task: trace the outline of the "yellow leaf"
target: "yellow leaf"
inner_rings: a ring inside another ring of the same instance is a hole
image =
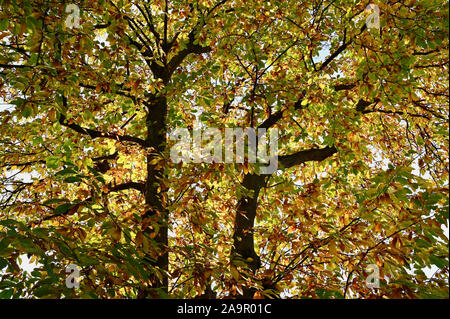
[[[121,238],[121,233],[122,233],[120,229],[121,228],[115,227],[113,227],[109,232],[109,233],[111,236],[115,241],[119,241]]]
[[[336,255],[337,250],[336,243],[333,239],[330,243],[329,249],[331,254],[334,255]]]
[[[55,109],[51,109],[49,112],[48,116],[51,121],[57,120],[56,119],[56,113]]]
[[[239,272],[235,266],[231,266],[230,271],[233,278],[237,281],[239,280],[240,276]]]
[[[150,250],[150,240],[147,236],[143,236],[143,248],[144,252],[148,253]]]
[[[139,231],[136,233],[135,240],[136,245],[141,246],[143,243],[143,233],[140,231]]]
[[[160,160],[160,158],[155,158],[151,160],[149,164],[152,165],[156,165]]]

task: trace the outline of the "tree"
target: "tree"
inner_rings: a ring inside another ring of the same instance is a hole
[[[448,4],[438,0],[374,1],[378,10],[368,12],[369,1],[181,1],[16,1],[2,0],[0,15],[0,95],[6,105],[1,108],[0,168],[0,263],[0,297],[163,298],[241,298],[286,297],[339,298],[448,298],[448,166],[448,21]],[[170,151],[175,142],[168,135],[177,127],[195,128],[197,123],[222,130],[226,127],[278,129],[278,168],[273,174],[259,173],[259,163],[195,163],[171,161]],[[81,278],[79,290],[65,286],[69,263],[79,266]],[[380,272],[379,288],[365,284],[373,269]],[[29,272],[18,264],[26,255],[36,267]],[[427,276],[423,269],[432,266],[434,274]]]

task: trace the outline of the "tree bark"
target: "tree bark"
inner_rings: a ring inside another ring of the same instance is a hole
[[[239,199],[236,210],[236,214],[234,226],[233,245],[231,256],[231,263],[235,263],[237,260],[243,262],[250,271],[254,273],[261,266],[260,258],[255,251],[254,246],[254,237],[253,232],[254,220],[256,216],[257,202],[260,190],[264,185],[266,175],[247,174],[244,178],[243,185],[246,189],[253,192],[250,196],[244,196]],[[238,296],[238,298],[251,298],[256,290],[252,288],[244,287],[242,296]]]
[[[156,164],[150,164],[157,154],[162,154],[166,146],[166,132],[167,100],[164,96],[152,97],[147,105],[148,109],[147,122],[147,130],[146,147],[151,149],[152,153],[147,156],[147,178],[145,186],[145,203],[149,206],[149,210],[145,213],[144,218],[150,218],[153,224],[159,225],[154,229],[144,228],[144,235],[150,236],[157,229],[157,233],[154,238],[157,255],[156,261],[153,262],[153,265],[164,272],[162,280],[155,276],[151,276],[152,283],[151,288],[160,289],[167,294],[168,290],[168,276],[165,274],[168,270],[168,234],[169,212],[164,206],[161,197],[164,190],[161,186],[161,181],[164,177],[162,168],[156,168]],[[148,292],[140,292],[140,297],[148,297]]]
[[[254,243],[254,232],[253,230],[257,207],[259,193],[261,188],[265,186],[266,180],[270,175],[245,174],[242,184],[245,188],[254,194],[244,196],[239,199],[236,209],[236,213],[234,226],[233,245],[230,258],[232,264],[237,261],[241,261],[251,273],[255,273],[261,266],[260,256],[255,252]],[[320,149],[313,149],[301,151],[292,154],[279,157],[278,161],[280,165],[280,169],[285,169],[310,161],[321,161],[331,156],[337,152],[336,147],[327,147]],[[252,298],[257,289],[250,287],[243,287],[243,294],[236,297],[247,299]]]

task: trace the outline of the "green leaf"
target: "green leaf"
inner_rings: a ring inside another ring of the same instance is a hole
[[[448,262],[447,262],[436,256],[432,255],[430,257],[430,262],[432,263],[441,269],[442,269],[446,266],[448,266]]]
[[[30,57],[28,61],[28,64],[31,65],[35,65],[37,63],[38,55],[37,53],[33,53]]]
[[[7,260],[3,258],[0,258],[0,270],[1,270],[7,266],[8,264]]]
[[[7,289],[5,290],[0,292],[0,299],[10,299],[12,295],[14,290],[12,289]]]
[[[67,175],[76,174],[77,172],[70,168],[66,168],[56,173],[55,175]]]
[[[8,28],[9,20],[7,19],[0,19],[0,31],[3,31],[7,29]]]
[[[64,204],[57,206],[54,210],[54,214],[56,215],[60,215],[66,213],[69,209],[73,207],[73,204],[71,203],[64,203]]]
[[[26,103],[21,112],[22,116],[26,118],[30,117],[33,113],[33,109],[28,105]]]
[[[418,246],[424,248],[432,247],[430,246],[432,245],[428,242],[422,239],[416,239],[416,241],[415,241],[417,245]]]
[[[66,183],[75,183],[80,182],[83,180],[78,176],[70,176],[64,179],[65,184]]]
[[[59,158],[54,156],[49,156],[51,157],[46,158],[46,164],[48,168],[54,169],[58,168],[59,164]]]

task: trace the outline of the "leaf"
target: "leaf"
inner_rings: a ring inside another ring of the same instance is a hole
[[[82,181],[82,179],[78,176],[70,176],[64,179],[65,184],[66,183],[77,183]]]
[[[42,204],[45,205],[50,205],[55,203],[64,202],[69,202],[69,200],[65,198],[60,199],[58,198],[53,198],[55,199],[51,199],[43,202]]]
[[[77,172],[70,168],[66,168],[56,173],[55,175],[65,175],[76,174]]]
[[[122,232],[120,228],[115,225],[113,227],[108,230],[108,232],[115,241],[120,241],[122,234]]]
[[[239,281],[240,277],[240,273],[239,272],[235,266],[231,266],[230,268],[230,272],[232,276],[235,279],[233,280]]]
[[[27,104],[25,104],[22,109],[21,113],[23,117],[27,118],[30,117],[33,113],[33,109]]]
[[[48,168],[55,169],[60,165],[59,160],[59,158],[54,156],[50,156],[46,158],[46,164]]]
[[[7,29],[8,28],[9,20],[7,19],[0,19],[0,31],[3,31]]]
[[[0,270],[4,269],[8,264],[7,260],[3,258],[0,258]]]
[[[435,265],[441,269],[442,269],[446,266],[448,266],[448,262],[447,262],[436,256],[432,255],[430,255],[430,262]]]
[[[66,214],[69,210],[70,209],[75,205],[71,203],[65,203],[63,204],[58,206],[53,210],[54,215],[59,215]]]

